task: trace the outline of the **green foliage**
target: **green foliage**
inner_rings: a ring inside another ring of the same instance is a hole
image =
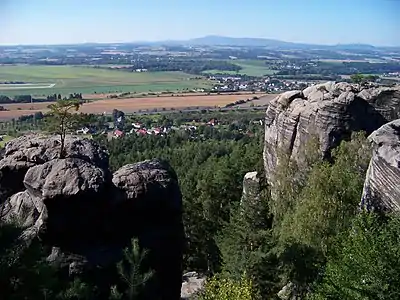
[[[254,290],[252,280],[248,279],[244,274],[241,279],[237,281],[216,276],[206,281],[204,292],[199,296],[198,300],[254,300],[258,298]]]
[[[36,239],[28,245],[18,239],[23,230],[14,224],[0,224],[0,283],[1,299],[17,300],[22,299],[52,299],[49,297],[55,297],[62,288],[62,284],[57,279],[55,269],[45,261],[44,249]]]
[[[287,205],[278,207],[281,218],[274,223],[274,236],[279,240],[275,248],[280,264],[282,282],[293,281],[298,287],[298,292],[301,296],[306,294],[310,285],[318,276],[325,263],[328,250],[332,248],[337,235],[347,231],[355,215],[362,191],[366,171],[369,159],[369,148],[363,134],[355,134],[349,142],[343,141],[339,147],[331,153],[333,163],[318,161],[314,161],[311,168],[299,170],[293,173],[288,181],[290,201]],[[277,198],[276,202],[285,201],[284,198]],[[296,175],[301,172],[301,176]]]
[[[369,159],[369,149],[366,143],[365,136],[358,134],[353,136],[351,142],[344,141],[332,154],[334,163],[322,162],[314,164],[309,174],[304,186],[298,194],[295,204],[291,210],[286,213],[283,219],[279,233],[281,240],[292,240],[317,248],[325,254],[329,246],[331,238],[342,231],[347,229],[356,212],[363,186],[364,178]]]
[[[177,173],[183,197],[185,230],[188,237],[187,249],[184,259],[184,268],[188,270],[209,271],[214,272],[219,270],[221,262],[220,252],[216,242],[216,238],[225,224],[229,222],[231,209],[241,198],[243,177],[249,169],[254,170],[262,168],[262,129],[260,125],[253,125],[252,120],[255,115],[251,112],[228,114],[213,112],[204,114],[183,116],[179,114],[175,116],[183,121],[190,120],[196,120],[200,117],[208,122],[212,117],[227,123],[237,122],[237,129],[231,130],[225,127],[199,127],[197,132],[193,134],[187,131],[170,132],[166,137],[154,136],[131,136],[121,139],[104,142],[110,153],[110,164],[114,170],[125,164],[155,158],[165,159],[170,163]],[[154,118],[151,122],[166,122],[161,116],[155,121],[156,116],[150,116]],[[254,135],[250,136],[243,133],[251,129]],[[150,119],[142,117],[141,122]]]
[[[351,81],[354,83],[360,84],[370,82],[375,82],[378,78],[379,80],[379,76],[373,75],[365,75],[357,73],[350,76]]]
[[[339,236],[336,245],[332,249],[332,253],[329,257],[324,277],[322,281],[316,286],[316,291],[309,299],[355,300],[376,299],[400,299],[400,220],[399,216],[392,216],[386,220],[377,215],[373,214],[364,213],[355,218],[351,228],[345,233]]]
[[[269,200],[269,190],[262,190],[259,198],[253,199],[248,199],[242,198],[242,202],[236,208],[232,210],[230,221],[222,230],[218,245],[222,255],[223,265],[223,273],[229,278],[235,280],[240,280],[244,271],[254,280],[254,288],[258,290],[263,296],[272,295],[278,279],[276,270],[277,264],[276,256],[272,250],[275,244],[273,239],[271,227],[272,218],[268,206]]]
[[[145,258],[147,254],[147,251],[143,249],[140,249],[139,244],[137,239],[132,239],[131,247],[126,248],[124,251],[124,257],[122,261],[118,264],[118,272],[123,282],[123,284],[126,288],[120,293],[116,288],[112,288],[111,292],[112,298],[117,299],[120,297],[120,299],[125,299],[132,300],[136,299],[142,290],[145,284],[150,280],[153,275],[153,271],[143,271],[143,263]]]
[[[76,100],[58,100],[57,102],[49,105],[48,107],[50,110],[50,116],[51,117],[47,118],[48,124],[48,130],[53,133],[60,135],[60,158],[65,158],[65,149],[64,147],[66,134],[77,124],[77,120],[74,115],[71,111],[79,111],[80,102]]]
[[[58,294],[56,298],[60,300],[88,300],[95,299],[96,297],[94,290],[96,290],[91,286],[81,280],[81,279],[77,278],[71,282],[66,288],[66,289]]]
[[[299,157],[303,157],[303,160],[298,162],[291,159],[289,154],[280,149],[270,149],[270,151],[277,151],[278,163],[272,176],[272,182],[274,193],[274,197],[270,201],[269,205],[274,218],[274,225],[279,226],[287,212],[293,209],[293,205],[296,203],[300,193],[304,186],[306,186],[308,177],[315,164],[321,162],[321,155],[319,151],[319,142],[317,137],[311,137],[300,150]]]

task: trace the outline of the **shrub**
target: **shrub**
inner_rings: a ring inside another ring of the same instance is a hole
[[[247,278],[244,274],[240,281],[236,281],[229,279],[223,278],[219,276],[215,276],[206,282],[205,288],[203,292],[200,296],[198,300],[251,300],[258,299],[254,290],[252,280]]]

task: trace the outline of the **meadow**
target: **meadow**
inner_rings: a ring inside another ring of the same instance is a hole
[[[187,89],[202,88],[208,87],[210,83],[202,79],[195,79],[195,76],[180,72],[148,72],[138,73],[115,70],[94,68],[87,66],[42,66],[22,65],[4,66],[0,66],[0,83],[9,82],[23,82],[29,84],[0,84],[0,94],[8,96],[12,96],[24,94],[29,94],[38,97],[45,97],[51,94],[57,94],[68,95],[71,93],[80,93],[85,94],[134,92],[137,93],[148,92],[175,91]]]
[[[239,72],[233,71],[225,71],[213,70],[202,72],[205,74],[218,74],[216,73],[228,74],[233,75],[242,74],[250,76],[259,76],[270,75],[274,74],[274,71],[269,69],[265,64],[266,63],[262,60],[237,60],[235,61],[229,60],[230,63],[233,63],[243,68]]]

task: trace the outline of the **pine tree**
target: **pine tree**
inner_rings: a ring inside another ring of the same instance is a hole
[[[48,128],[51,132],[58,134],[60,137],[60,158],[64,158],[66,154],[65,151],[65,139],[66,135],[76,124],[76,120],[73,113],[70,112],[74,110],[78,111],[80,106],[80,102],[76,100],[58,100],[57,102],[48,106],[50,110],[50,114],[47,120],[49,125]]]
[[[147,254],[147,251],[143,249],[140,249],[139,244],[137,239],[132,239],[131,247],[124,250],[124,257],[122,261],[118,264],[118,271],[121,278],[127,288],[120,294],[116,290],[111,294],[115,297],[122,294],[122,299],[134,300],[140,294],[143,289],[145,284],[151,279],[153,275],[153,271],[143,271],[143,264]]]

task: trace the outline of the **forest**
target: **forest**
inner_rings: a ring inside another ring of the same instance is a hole
[[[189,131],[176,131],[166,136],[130,135],[120,139],[107,140],[102,134],[93,138],[109,149],[111,169],[115,170],[125,164],[158,157],[167,160],[176,171],[183,196],[186,249],[184,259],[184,270],[205,274],[209,279],[204,290],[198,297],[203,300],[277,299],[285,297],[283,287],[294,290],[297,299],[400,299],[400,218],[396,215],[383,215],[358,211],[358,207],[371,151],[364,134],[355,134],[333,151],[331,161],[320,161],[318,154],[318,143],[312,139],[306,147],[304,164],[299,164],[277,149],[281,159],[273,177],[272,185],[267,185],[262,163],[263,127],[256,122],[264,115],[257,112],[237,112],[223,113],[206,111],[201,113],[166,115],[156,120],[151,116],[142,116],[140,121],[146,123],[173,124],[217,118],[223,126],[199,126],[196,133]],[[26,253],[17,251],[12,238],[19,232],[17,227],[1,226],[0,231],[1,254],[0,267],[0,287],[2,299],[96,299],[96,291],[99,287],[83,278],[72,282],[65,282],[54,275],[54,270],[42,261],[40,245]],[[242,197],[243,177],[249,171],[257,171],[260,184],[257,200]],[[111,293],[110,299],[138,299],[121,285]],[[131,256],[137,257],[133,250]]]

